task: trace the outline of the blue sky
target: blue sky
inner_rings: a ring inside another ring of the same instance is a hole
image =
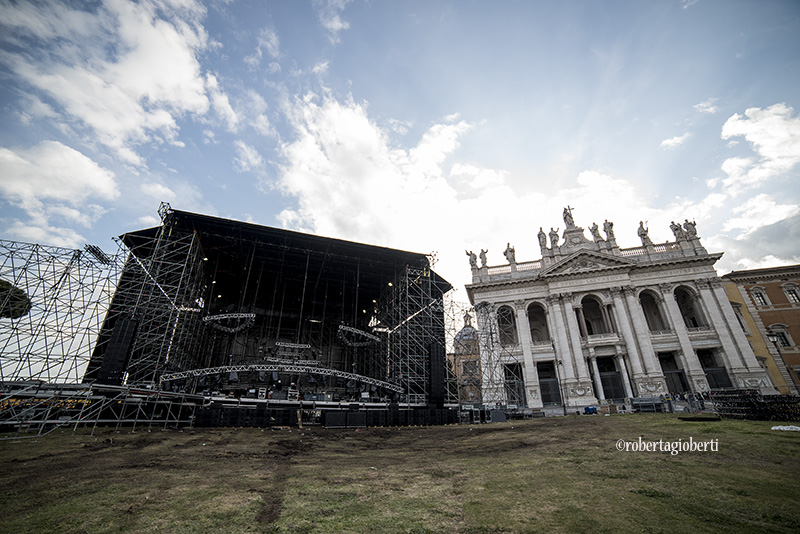
[[[719,272],[800,262],[800,2],[680,0],[628,1],[383,1],[345,0],[283,1],[103,0],[95,2],[2,2],[0,14],[0,237],[77,248],[88,242],[113,251],[112,236],[156,224],[159,201],[168,201],[174,208],[437,255],[437,270],[462,291],[470,276],[465,250],[489,249],[489,264],[502,264],[506,243],[514,245],[518,262],[539,259],[537,229],[563,228],[562,209],[569,203],[578,226],[612,220],[619,246],[638,246],[637,223],[646,220],[653,242],[671,241],[670,220],[694,219],[707,250],[725,252]]]

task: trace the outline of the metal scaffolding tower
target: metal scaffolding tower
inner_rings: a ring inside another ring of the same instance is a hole
[[[93,350],[116,285],[122,262],[121,255],[109,256],[93,245],[87,245],[83,250],[79,250],[0,240],[0,345],[0,382],[23,380],[39,380],[49,382],[78,382],[82,379]]]
[[[519,345],[514,339],[517,333],[506,333],[502,336],[498,325],[496,308],[488,303],[482,302],[475,305],[475,309],[477,316],[480,350],[480,361],[482,377],[482,400],[484,405],[489,407],[493,406],[516,407],[521,408],[526,406],[523,369],[523,356]]]

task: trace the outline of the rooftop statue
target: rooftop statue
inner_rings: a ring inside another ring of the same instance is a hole
[[[641,240],[643,246],[652,246],[653,244],[648,234],[649,230],[644,227],[643,221],[640,221],[639,227],[637,233]]]
[[[603,227],[604,231],[606,234],[608,240],[610,241],[615,239],[613,228],[613,222],[609,222],[608,220],[605,220]]]
[[[481,249],[480,255],[479,256],[481,260],[481,268],[485,268],[487,265],[487,255],[488,250]]]
[[[465,251],[467,256],[469,257],[469,261],[471,269],[477,269],[477,256],[471,251]]]
[[[540,246],[540,248],[541,248],[543,252],[547,247],[547,237],[542,228],[541,226],[540,229],[538,233],[538,238]]]
[[[575,226],[573,217],[571,213],[572,208],[568,206],[564,209],[563,214],[563,218],[567,228],[571,228]]]
[[[686,234],[680,224],[677,224],[673,221],[671,221],[670,227],[675,236],[677,242],[686,238]]]
[[[590,226],[590,230],[592,235],[595,242],[597,242],[604,241],[599,232],[599,229],[597,224],[593,222],[592,226]]]
[[[504,252],[504,255],[509,263],[512,264],[516,264],[515,253],[515,249],[508,243],[506,248]]]
[[[558,229],[554,230],[551,226],[551,232],[550,230],[549,235],[551,243],[551,247],[554,249],[558,247],[559,236],[558,235]]]
[[[688,219],[685,219],[685,223],[683,225],[686,235],[691,238],[697,236],[696,227],[696,221],[689,222]]]

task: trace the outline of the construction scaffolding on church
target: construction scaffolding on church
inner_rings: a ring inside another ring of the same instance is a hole
[[[454,306],[445,296],[452,286],[433,271],[427,255],[315,236],[175,210],[163,203],[160,209],[161,225],[119,236],[119,253],[110,257],[95,247],[76,252],[5,242],[3,278],[17,291],[5,291],[1,334],[5,417],[20,423],[28,410],[43,422],[56,404],[63,420],[95,413],[104,422],[114,418],[166,425],[196,418],[209,425],[241,422],[242,414],[208,413],[209,399],[234,399],[253,408],[283,408],[296,414],[280,420],[290,424],[305,415],[296,409],[313,408],[318,419],[322,408],[417,410],[416,415],[386,415],[386,424],[433,424],[449,417],[444,406],[458,403],[452,368],[446,361],[447,315]],[[127,412],[107,406],[86,410],[100,385],[119,401],[143,395],[150,407]],[[265,426],[276,421],[276,413],[263,410],[246,418],[252,425]],[[340,418],[345,426],[359,426],[363,418]],[[70,384],[49,389],[41,384]]]

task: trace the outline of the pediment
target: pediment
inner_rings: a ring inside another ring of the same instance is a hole
[[[540,274],[541,277],[591,273],[622,269],[627,269],[636,264],[633,261],[608,254],[591,251],[581,250],[573,254],[553,265],[543,270]]]

